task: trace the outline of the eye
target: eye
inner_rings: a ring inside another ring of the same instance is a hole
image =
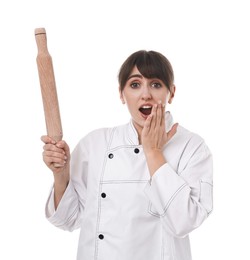
[[[162,87],[162,84],[158,82],[153,82],[151,85],[152,87],[157,89]]]
[[[135,88],[133,89],[138,88],[139,88],[140,84],[138,82],[134,82],[130,84],[131,88]]]

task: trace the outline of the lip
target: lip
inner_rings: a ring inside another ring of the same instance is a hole
[[[145,106],[148,106],[153,107],[153,104],[149,103],[146,103],[142,104],[139,108],[139,109]]]
[[[143,119],[147,119],[149,115],[146,115],[142,113],[139,111],[140,114]]]

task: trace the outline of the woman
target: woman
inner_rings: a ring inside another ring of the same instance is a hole
[[[122,103],[127,104],[132,119],[128,124],[111,128],[99,129],[92,132],[82,139],[76,147],[71,156],[67,143],[63,141],[56,143],[48,136],[43,136],[41,140],[45,143],[43,157],[44,161],[54,174],[54,188],[47,202],[46,213],[49,221],[56,226],[65,230],[72,230],[81,227],[77,259],[97,260],[191,260],[191,255],[188,234],[199,226],[205,220],[212,210],[212,156],[203,139],[199,136],[174,123],[171,114],[165,111],[166,104],[173,101],[175,91],[173,70],[170,63],[162,54],[152,51],[139,51],[134,53],[125,61],[120,70],[119,75],[120,96]],[[61,164],[59,168],[54,168],[54,163]]]

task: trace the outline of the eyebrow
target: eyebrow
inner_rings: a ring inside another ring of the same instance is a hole
[[[140,74],[133,74],[129,76],[127,80],[128,80],[135,77],[136,78],[142,78],[144,77]]]

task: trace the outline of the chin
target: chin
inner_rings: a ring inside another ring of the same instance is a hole
[[[137,129],[142,129],[144,127],[145,121],[146,120],[134,120],[133,118],[133,123],[136,129],[139,130]]]

